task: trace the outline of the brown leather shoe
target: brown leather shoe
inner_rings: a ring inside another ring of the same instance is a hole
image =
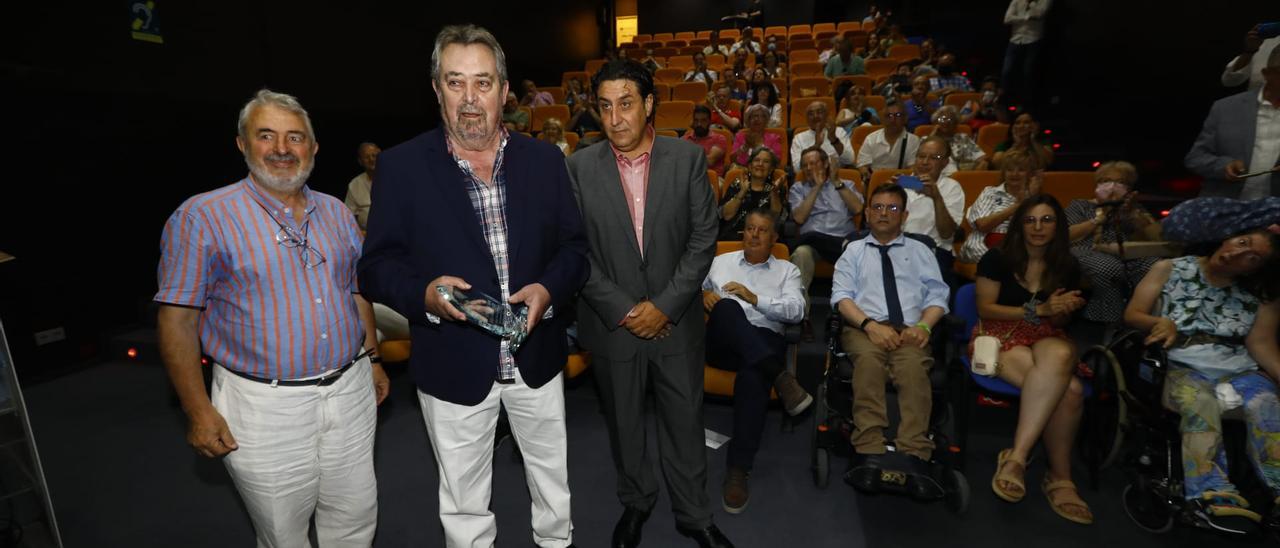
[[[748,481],[750,473],[741,467],[731,466],[727,471],[722,490],[722,502],[724,510],[731,514],[739,514],[745,510],[750,498]]]
[[[788,371],[783,371],[774,381],[773,385],[781,400],[784,408],[789,415],[796,416],[806,410],[813,402],[813,397],[801,387],[793,374]]]

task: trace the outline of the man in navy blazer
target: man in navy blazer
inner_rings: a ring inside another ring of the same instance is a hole
[[[1280,47],[1271,52],[1261,73],[1265,83],[1261,90],[1250,90],[1223,98],[1214,103],[1200,133],[1184,161],[1188,168],[1205,178],[1200,196],[1217,196],[1250,200],[1280,195],[1280,177],[1275,170],[1280,154],[1280,55]],[[1244,178],[1239,176],[1251,173],[1259,173],[1267,170],[1271,173]]]
[[[567,473],[562,369],[567,357],[565,329],[570,322],[571,297],[587,280],[586,239],[562,154],[556,146],[506,131],[501,124],[501,105],[508,88],[504,53],[492,35],[479,26],[447,26],[437,37],[432,58],[432,81],[442,108],[442,126],[381,153],[359,277],[362,292],[409,318],[413,348],[410,365],[440,473],[440,513],[447,546],[492,546],[497,526],[490,509],[493,437],[500,407],[505,406],[524,460],[533,502],[533,541],[540,547],[564,547],[573,541]],[[529,337],[514,353],[507,342],[472,325],[437,294],[437,285],[480,292],[529,307]]]

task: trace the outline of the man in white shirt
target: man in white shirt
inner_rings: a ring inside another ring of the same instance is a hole
[[[921,142],[919,137],[906,130],[906,117],[903,105],[896,101],[887,105],[882,116],[884,127],[868,134],[858,152],[856,164],[864,181],[869,181],[873,171],[881,169],[904,169],[911,166]]]
[[[909,214],[904,223],[904,231],[928,236],[934,240],[939,261],[944,277],[948,278],[954,261],[953,244],[956,230],[963,215],[965,198],[963,189],[956,180],[941,175],[942,170],[950,160],[950,148],[947,140],[932,135],[922,142],[915,157],[912,174],[922,182],[923,186],[918,190],[908,188],[907,210]]]
[[[365,142],[358,145],[357,156],[357,161],[364,171],[350,181],[345,199],[345,204],[353,213],[361,230],[365,230],[371,202],[371,187],[376,167],[377,157],[381,151],[377,144]]]
[[[1248,81],[1248,90],[1260,89],[1264,85],[1263,77],[1261,72],[1272,52],[1280,42],[1280,36],[1263,39],[1259,35],[1259,25],[1255,25],[1245,36],[1241,53],[1229,62],[1221,77],[1222,85],[1229,87],[1238,86]]]
[[[760,43],[753,38],[753,28],[747,27],[742,30],[739,41],[735,42],[730,49],[730,53],[735,53],[740,49],[745,49],[751,54],[762,54],[762,49]]]
[[[1044,19],[1051,6],[1051,0],[1011,0],[1004,17],[1004,23],[1011,27],[1010,42],[1004,60],[1001,76],[1001,86],[1007,97],[1015,98],[1009,104],[1027,104],[1035,98],[1034,80],[1034,72],[1044,31]]]
[[[839,179],[828,153],[820,147],[809,147],[799,154],[806,177],[797,179],[788,192],[788,204],[800,233],[791,244],[792,253],[791,262],[799,268],[805,292],[805,310],[802,334],[805,341],[812,340],[812,328],[809,317],[808,289],[812,283],[818,257],[833,264],[839,259],[845,240],[857,230],[852,218],[862,212],[862,197],[850,182]]]
[[[728,46],[720,43],[719,30],[712,30],[710,36],[710,42],[708,46],[704,47],[703,52],[705,55],[720,54],[724,56],[726,60],[730,57],[730,51]]]
[[[700,52],[693,55],[693,61],[694,65],[693,69],[687,72],[684,78],[684,82],[702,82],[706,84],[709,91],[718,77],[716,71],[708,69],[706,59],[706,55]]]
[[[846,131],[835,124],[834,120],[830,118],[826,104],[815,100],[806,107],[806,117],[809,129],[795,134],[793,138],[790,154],[795,172],[799,172],[804,168],[801,164],[801,156],[804,150],[816,144],[821,144],[822,148],[833,158],[839,158],[840,166],[853,166],[855,157]]]
[[[706,360],[714,367],[737,372],[734,385],[734,428],[727,455],[728,470],[723,487],[723,508],[734,515],[744,510],[749,500],[748,479],[763,431],[770,389],[776,389],[787,413],[797,416],[814,401],[799,385],[793,374],[785,369],[786,342],[783,336],[784,325],[800,322],[804,300],[799,270],[791,263],[774,258],[771,253],[778,236],[772,212],[756,210],[747,215],[743,233],[743,250],[716,256],[703,285],[703,304],[708,316],[706,340]]]

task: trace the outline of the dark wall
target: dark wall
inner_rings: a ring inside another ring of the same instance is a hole
[[[437,125],[438,110],[428,77],[432,41],[443,24],[473,21],[488,27],[505,47],[511,77],[558,83],[561,71],[601,55],[597,0],[555,0],[540,3],[537,13],[506,14],[507,4],[423,2],[276,2],[237,0],[190,2],[158,0],[163,45],[131,40],[128,2],[33,2],[8,6],[5,19],[13,23],[0,40],[0,84],[6,91],[7,150],[14,151],[3,201],[9,214],[0,216],[0,249],[19,258],[1,280],[19,289],[0,306],[20,366],[66,360],[93,353],[101,335],[118,326],[147,319],[146,303],[154,292],[159,235],[167,216],[189,195],[230,184],[247,172],[234,143],[237,110],[254,91],[264,86],[297,95],[313,117],[320,149],[311,187],[341,197],[348,180],[360,171],[354,160],[356,143],[369,139],[388,147]],[[63,325],[74,340],[31,354],[31,331]]]

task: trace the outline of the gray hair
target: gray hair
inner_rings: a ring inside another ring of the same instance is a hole
[[[932,123],[937,124],[940,117],[944,115],[950,115],[953,119],[958,121],[959,117],[959,113],[957,109],[954,105],[945,105],[935,110],[935,111],[931,118]]]
[[[489,47],[496,60],[498,84],[506,83],[508,77],[505,53],[494,36],[484,28],[470,24],[466,25],[452,25],[444,27],[437,36],[431,58],[431,77],[433,81],[440,81],[440,61],[443,49],[450,45],[466,45],[479,44]]]
[[[304,122],[309,139],[315,144],[316,139],[312,124],[307,112],[295,97],[291,95],[272,91],[266,87],[257,92],[240,110],[238,118],[238,135],[244,140],[248,141],[247,128],[248,120],[252,113],[258,108],[265,105],[270,105],[300,116]]]

